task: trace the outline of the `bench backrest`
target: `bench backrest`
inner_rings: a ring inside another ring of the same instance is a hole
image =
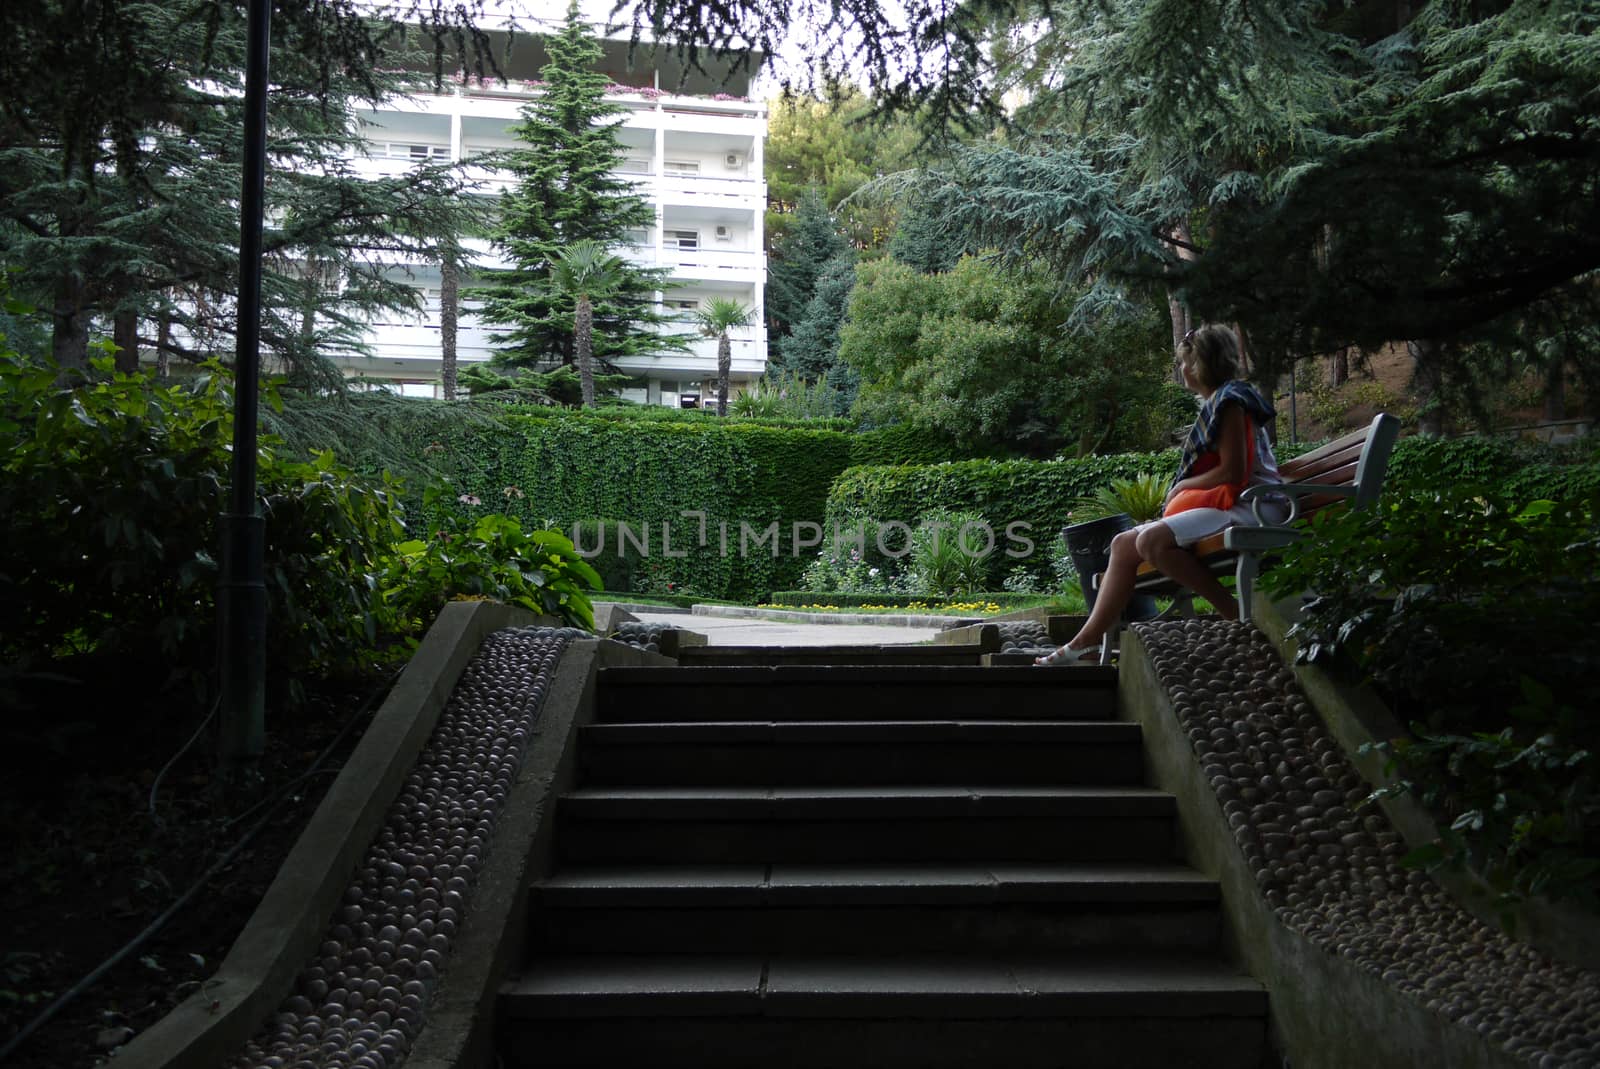
[[[1399,435],[1400,421],[1388,413],[1379,413],[1368,426],[1330,442],[1309,453],[1280,464],[1279,469],[1285,483],[1308,483],[1339,486],[1356,485],[1356,493],[1352,503],[1354,508],[1363,508],[1377,500],[1385,480],[1388,461]],[[1303,518],[1330,503],[1352,499],[1331,495],[1312,495],[1301,500],[1299,514]]]

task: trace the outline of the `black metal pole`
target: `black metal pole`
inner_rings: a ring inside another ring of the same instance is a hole
[[[257,506],[257,425],[262,235],[264,200],[268,74],[272,0],[248,0],[248,38],[245,79],[243,169],[240,208],[240,287],[236,347],[231,507],[222,519],[221,581],[218,590],[219,672],[221,687],[220,756],[224,769],[239,769],[260,756],[264,743],[266,600],[264,578],[264,523]]]
[[[1290,371],[1290,406],[1291,428],[1291,444],[1296,444],[1298,440],[1297,435],[1297,402],[1295,361],[1291,358]]]

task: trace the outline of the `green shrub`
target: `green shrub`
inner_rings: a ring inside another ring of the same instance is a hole
[[[1172,482],[1170,475],[1143,474],[1130,479],[1115,479],[1092,494],[1076,502],[1070,515],[1072,522],[1077,523],[1123,514],[1127,515],[1137,524],[1160,518],[1165,504],[1167,492]]]
[[[491,426],[442,422],[412,430],[417,451],[431,450],[435,463],[446,470],[457,493],[435,499],[425,513],[429,528],[486,510],[505,512],[527,528],[554,527],[570,534],[575,523],[588,523],[600,517],[626,524],[648,551],[624,548],[638,558],[628,562],[628,587],[636,591],[689,590],[713,597],[749,598],[779,586],[795,586],[810,555],[793,553],[793,523],[819,523],[831,483],[846,464],[850,437],[836,431],[793,428],[705,416],[692,419],[621,419],[607,415],[544,409],[507,413]],[[777,556],[760,536],[776,522],[781,542]],[[741,551],[741,524],[753,532]],[[608,549],[616,551],[615,527],[608,532]],[[582,531],[586,551],[593,543]]]
[[[983,516],[975,512],[936,510],[925,515],[913,534],[907,572],[911,592],[943,596],[964,596],[986,589],[990,560],[994,558],[998,547],[990,543],[991,529]]]
[[[961,446],[950,436],[936,430],[907,423],[901,423],[856,433],[850,440],[850,466],[874,465],[933,464],[998,454]]]
[[[1406,784],[1436,808],[1447,830],[1443,844],[1423,857],[1438,863],[1472,862],[1509,896],[1536,893],[1577,897],[1593,905],[1594,874],[1600,871],[1600,722],[1591,713],[1600,703],[1600,535],[1592,506],[1581,502],[1517,501],[1503,490],[1469,483],[1390,493],[1369,510],[1318,514],[1317,536],[1288,551],[1281,566],[1263,577],[1263,588],[1282,595],[1310,591],[1314,596],[1296,630],[1305,660],[1334,660],[1373,681],[1413,732],[1392,745]],[[1446,456],[1479,456],[1475,448]]]
[[[968,597],[945,597],[923,594],[897,592],[889,593],[853,593],[837,591],[821,593],[807,590],[774,591],[766,603],[773,607],[798,606],[820,603],[832,604],[844,608],[872,605],[876,606],[905,607],[918,603],[934,607],[977,600],[995,603],[1004,609],[1036,606],[1044,599],[1041,595],[1010,591],[983,591]]]
[[[1126,454],[1051,461],[968,461],[930,465],[855,467],[842,472],[828,493],[826,529],[848,529],[862,517],[871,517],[879,523],[897,522],[913,527],[936,510],[972,511],[988,518],[1002,549],[995,557],[996,574],[990,578],[996,586],[1007,570],[1023,563],[1043,579],[1049,574],[1048,546],[1068,520],[1075,503],[1117,478],[1129,478],[1148,473],[1169,479],[1177,464],[1178,452],[1170,450],[1157,454]]]
[[[1401,440],[1395,448],[1386,485],[1396,489],[1425,491],[1435,487],[1467,484],[1494,487],[1512,500],[1527,501],[1542,499],[1561,501],[1593,500],[1600,492],[1600,437],[1593,436],[1573,446],[1556,447],[1508,438],[1475,436],[1451,438],[1413,436]]]
[[[7,537],[0,546],[0,650],[9,659],[36,664],[81,653],[201,681],[214,661],[217,518],[227,509],[233,406],[224,378],[213,371],[181,385],[161,385],[143,376],[113,375],[109,359],[95,359],[95,379],[70,391],[56,387],[54,371],[7,352],[0,355],[0,510],[7,518]],[[372,656],[375,636],[389,624],[372,580],[383,552],[401,533],[393,483],[362,481],[324,452],[302,462],[281,457],[268,437],[259,452],[258,488],[265,529],[265,574],[268,602],[268,655],[275,679],[360,662]]]
[[[499,514],[486,514],[451,531],[437,531],[429,538],[401,542],[386,557],[380,579],[383,598],[400,619],[424,629],[448,600],[489,599],[520,606],[537,613],[555,616],[570,626],[593,630],[593,608],[588,592],[601,589],[600,575],[580,558],[572,542],[556,531],[542,530],[524,531],[516,520]]]

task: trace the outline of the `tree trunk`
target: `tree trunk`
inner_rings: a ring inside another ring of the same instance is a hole
[[[1566,419],[1565,386],[1565,361],[1558,359],[1547,372],[1543,406],[1543,420],[1548,421],[1558,421]]]
[[[1169,290],[1168,300],[1169,316],[1171,324],[1173,349],[1172,380],[1179,385],[1184,385],[1178,358],[1178,351],[1184,337],[1189,331],[1190,318],[1187,311]]]
[[[455,401],[457,394],[457,351],[459,284],[459,273],[455,250],[447,246],[441,260],[441,303],[440,314],[441,336],[441,374],[444,400]]]
[[[724,330],[719,336],[718,349],[718,391],[717,412],[718,416],[726,416],[731,368],[731,343],[728,332]]]
[[[134,374],[138,372],[140,359],[137,334],[138,320],[137,313],[132,310],[119,310],[113,317],[113,340],[117,350],[114,358],[116,371],[127,374]]]
[[[1168,295],[1169,316],[1171,321],[1174,357],[1172,369],[1172,381],[1180,386],[1184,385],[1178,359],[1178,349],[1183,339],[1194,326],[1190,313],[1177,299],[1170,289]],[[1183,246],[1176,246],[1176,254],[1180,260],[1193,261],[1199,258],[1191,248],[1193,235],[1186,221],[1180,220],[1171,228],[1171,237],[1187,244]]]
[[[171,316],[164,313],[159,316],[158,323],[156,350],[156,373],[158,378],[165,379],[170,376],[170,355],[168,351],[171,334]]]
[[[575,319],[574,339],[580,375],[582,407],[589,408],[595,407],[595,389],[592,353],[592,323],[593,315],[591,302],[587,296],[581,294],[577,300]]]
[[[1349,360],[1348,347],[1344,347],[1332,356],[1330,383],[1334,388],[1340,387],[1348,381],[1349,375]]]
[[[1435,339],[1415,339],[1407,342],[1407,350],[1414,363],[1413,374],[1414,389],[1421,403],[1418,429],[1422,434],[1439,435],[1443,432],[1442,385],[1439,346]]]
[[[83,280],[70,270],[58,280],[56,298],[53,311],[52,355],[57,368],[58,381],[63,383],[80,381],[87,370],[88,316],[84,303]]]

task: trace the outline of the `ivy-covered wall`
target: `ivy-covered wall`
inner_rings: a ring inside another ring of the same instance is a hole
[[[452,481],[454,498],[434,502],[429,513],[502,511],[535,526],[551,524],[570,534],[575,523],[584,524],[582,550],[600,545],[597,521],[605,521],[606,556],[614,558],[620,540],[633,588],[660,591],[685,589],[708,596],[746,598],[795,585],[806,559],[792,553],[792,524],[822,521],[829,486],[849,463],[849,436],[836,431],[783,428],[736,421],[623,420],[556,410],[508,414],[489,426],[436,426],[427,447]],[[782,542],[762,537],[775,522]],[[633,538],[624,537],[615,524],[625,523]],[[685,513],[705,513],[704,542],[700,518]],[[741,545],[741,524],[750,529]]]
[[[902,423],[857,433],[851,436],[850,466],[930,464],[969,459],[979,455],[956,444],[950,437],[935,430]]]
[[[1025,536],[1035,543],[1033,563],[1042,561],[1076,501],[1115,479],[1152,473],[1170,476],[1177,467],[1177,450],[1153,454],[1126,454],[1051,461],[1004,461],[976,460],[928,465],[876,466],[853,467],[839,475],[827,497],[828,528],[848,529],[861,517],[881,523],[898,522],[911,526],[934,511],[975,511],[983,516],[1004,548],[1006,527],[1014,523],[1026,523]],[[898,545],[892,537],[885,537],[888,546]]]

